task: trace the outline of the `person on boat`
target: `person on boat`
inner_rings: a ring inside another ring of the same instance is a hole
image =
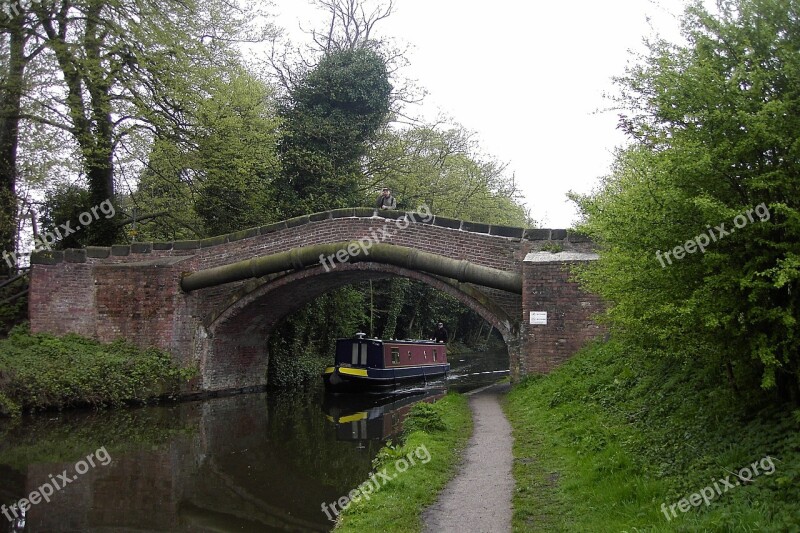
[[[436,342],[447,343],[449,336],[448,332],[443,323],[439,322],[436,330],[434,335],[434,339]]]
[[[385,187],[382,191],[376,202],[376,209],[396,209],[397,207],[396,199],[392,195],[390,189]]]

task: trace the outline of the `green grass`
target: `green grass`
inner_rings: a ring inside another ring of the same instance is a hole
[[[776,406],[767,395],[757,391],[745,397],[737,397],[726,384],[722,372],[703,370],[697,362],[652,361],[614,341],[589,347],[551,375],[529,378],[510,392],[505,407],[514,430],[515,482],[513,526],[515,531],[800,531],[800,413],[784,406]],[[702,503],[667,521],[660,504],[668,506],[767,456],[774,458],[774,474],[755,476],[751,482],[716,495],[707,507]]]
[[[405,424],[408,432],[402,445],[384,447],[375,459],[375,473],[385,469],[389,477],[397,476],[384,484],[380,481],[381,487],[370,495],[369,500],[362,498],[348,506],[337,525],[337,532],[390,532],[407,533],[420,531],[422,527],[421,514],[425,508],[435,502],[439,493],[454,475],[462,452],[472,432],[472,421],[467,399],[463,396],[451,393],[433,405],[422,403],[415,406]],[[417,463],[403,472],[398,472],[395,466],[398,460],[406,458],[410,453]]]
[[[178,394],[182,382],[197,372],[192,369],[182,369],[175,365],[168,353],[155,349],[140,349],[124,341],[104,344],[75,335],[60,337],[44,334],[30,334],[25,328],[16,327],[6,340],[0,340],[0,416],[15,416],[25,410],[60,409],[73,406],[116,406],[131,402],[142,403],[154,398]]]

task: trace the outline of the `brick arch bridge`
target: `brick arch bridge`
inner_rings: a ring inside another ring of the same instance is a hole
[[[512,377],[551,370],[601,331],[591,319],[603,307],[598,297],[581,291],[569,278],[568,265],[595,259],[588,240],[565,230],[527,229],[474,223],[415,213],[355,208],[318,213],[207,240],[149,243],[37,253],[32,258],[29,309],[32,332],[74,333],[109,342],[122,336],[141,346],[155,346],[169,351],[184,364],[195,363],[201,370],[194,390],[205,392],[262,387],[266,382],[268,336],[279,320],[330,289],[362,281],[400,276],[423,282],[458,299],[497,328],[509,347]],[[547,313],[546,323],[532,323],[532,313]]]

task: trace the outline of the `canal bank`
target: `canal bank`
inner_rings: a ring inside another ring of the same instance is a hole
[[[414,408],[406,421],[405,438],[401,445],[385,447],[379,454],[375,472],[382,473],[386,482],[377,490],[364,485],[374,478],[368,478],[354,493],[343,496],[342,503],[346,508],[339,519],[336,531],[353,532],[376,531],[405,533],[423,531],[429,532],[470,531],[482,532],[509,531],[511,526],[511,497],[513,492],[511,427],[505,417],[500,401],[510,387],[507,383],[479,388],[464,395],[452,394],[432,405],[420,405]],[[419,457],[420,450],[424,450],[423,461]],[[406,467],[415,460],[414,468]]]
[[[357,533],[368,531],[407,533],[422,530],[422,510],[435,502],[439,493],[456,473],[461,454],[472,432],[472,420],[466,396],[457,394],[449,394],[438,402],[415,407],[406,421],[406,432],[402,443],[389,445],[379,452],[373,472],[354,487],[361,487],[356,493],[345,492],[339,498],[346,507],[338,520],[336,532]],[[373,481],[371,490],[364,484]]]
[[[161,399],[177,398],[189,382],[197,373],[196,369],[178,367],[169,353],[154,348],[142,349],[122,340],[111,343],[102,343],[75,335],[56,336],[48,334],[31,334],[26,326],[18,326],[11,331],[7,339],[0,339],[0,417],[17,417],[23,412],[62,409],[76,407],[116,407],[126,404],[141,404]]]
[[[721,373],[704,371],[705,360],[692,360],[680,365],[614,339],[587,347],[549,375],[530,377],[511,390],[504,407],[514,430],[514,530],[530,532],[573,531],[613,532],[626,531],[744,531],[775,532],[798,531],[800,512],[800,411],[792,404],[775,404],[767,392],[738,397]]]

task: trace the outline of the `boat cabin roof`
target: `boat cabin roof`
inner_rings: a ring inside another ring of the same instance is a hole
[[[349,342],[366,341],[375,342],[385,344],[385,343],[398,344],[416,344],[439,345],[444,345],[444,343],[439,343],[433,340],[417,340],[413,339],[395,340],[380,339],[368,338],[359,338],[355,337],[353,338],[346,338],[338,339],[337,342],[345,341]]]

